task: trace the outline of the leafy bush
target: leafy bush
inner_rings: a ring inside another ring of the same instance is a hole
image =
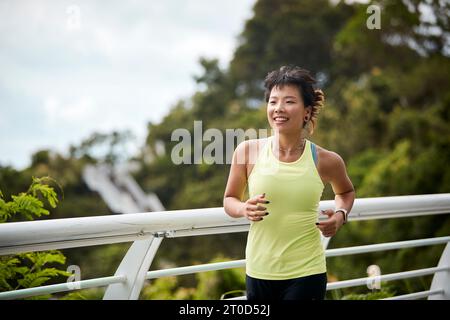
[[[50,280],[62,276],[70,276],[70,273],[48,265],[57,264],[64,265],[66,260],[65,256],[60,252],[52,249],[51,251],[41,252],[22,253],[14,255],[8,255],[0,257],[0,291],[9,291],[40,286]],[[44,182],[54,180],[48,177],[38,178],[32,177],[32,183],[27,192],[23,192],[16,196],[11,196],[12,200],[7,202],[3,199],[3,195],[0,190],[0,224],[15,218],[19,214],[29,220],[45,215],[49,215],[49,211],[44,208],[44,202],[40,199],[43,198],[54,209],[58,202],[57,194],[52,187]],[[34,298],[41,299],[48,299],[52,295],[45,295]]]

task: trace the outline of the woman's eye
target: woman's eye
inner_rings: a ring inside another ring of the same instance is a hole
[[[296,103],[293,101],[287,101],[287,103]]]

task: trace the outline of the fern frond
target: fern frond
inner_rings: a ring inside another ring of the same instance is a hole
[[[38,199],[30,195],[21,192],[18,196],[12,196],[11,209],[13,212],[22,214],[29,219],[32,220],[33,216],[40,217],[43,215],[49,215],[49,211],[43,208],[43,202]]]
[[[58,202],[57,194],[56,193],[52,187],[46,184],[45,185],[45,181],[51,181],[56,184],[61,191],[62,195],[63,199],[64,198],[64,194],[62,188],[57,181],[52,178],[48,176],[40,178],[32,177],[33,182],[29,189],[28,193],[30,193],[35,197],[37,197],[38,192],[44,197],[53,208],[55,208]]]

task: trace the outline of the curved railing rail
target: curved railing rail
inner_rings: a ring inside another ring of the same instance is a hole
[[[245,267],[245,260],[231,261],[153,271],[148,271],[161,242],[165,238],[216,234],[248,231],[249,223],[246,219],[235,219],[228,216],[222,208],[183,210],[144,213],[49,220],[0,224],[0,256],[15,253],[69,248],[125,242],[133,242],[118,268],[114,276],[51,285],[5,292],[0,292],[0,299],[16,299],[44,294],[105,286],[107,288],[103,299],[138,299],[145,280],[163,277],[231,268]],[[438,265],[429,268],[382,275],[375,280],[388,281],[430,275],[434,275],[430,290],[391,298],[389,299],[415,299],[427,297],[431,299],[450,299],[450,237],[429,238],[325,250],[326,256],[331,257],[440,244],[447,244]],[[444,214],[450,213],[450,194],[421,195],[356,199],[348,221],[381,219]],[[367,277],[328,283],[327,290],[331,290],[363,285],[375,279]],[[319,210],[334,208],[334,200],[320,201]],[[328,238],[323,238],[324,249],[328,244]]]

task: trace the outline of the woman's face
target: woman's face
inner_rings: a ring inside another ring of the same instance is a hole
[[[292,85],[285,85],[281,88],[276,86],[271,91],[267,108],[267,115],[269,123],[273,130],[284,133],[290,133],[297,134],[301,132],[306,115],[310,116],[310,108],[305,109],[304,103],[297,87]]]

